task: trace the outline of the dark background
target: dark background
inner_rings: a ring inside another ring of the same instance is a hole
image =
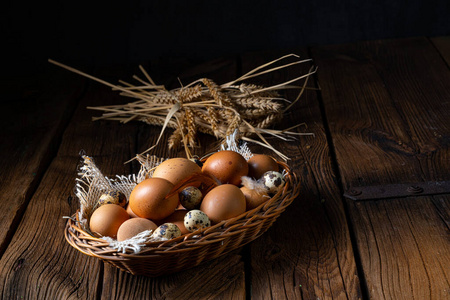
[[[202,60],[250,51],[268,50],[379,39],[420,36],[438,36],[450,34],[450,5],[448,0],[423,1],[417,0],[389,0],[367,1],[361,0],[335,1],[331,0],[299,1],[286,0],[282,1],[124,1],[118,2],[90,1],[25,1],[8,2],[1,13],[2,47],[6,53],[4,60],[3,76],[12,76],[26,72],[37,72],[48,64],[46,59],[50,58],[75,66],[130,63],[135,64],[163,57],[181,57]]]

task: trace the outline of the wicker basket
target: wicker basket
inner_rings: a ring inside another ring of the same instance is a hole
[[[279,192],[270,199],[256,208],[246,212],[237,217],[223,221],[210,227],[193,232],[168,241],[146,243],[142,251],[138,253],[123,253],[109,247],[109,243],[99,238],[94,237],[78,226],[76,221],[69,218],[65,228],[65,237],[69,244],[84,254],[102,259],[120,269],[135,275],[142,275],[153,277],[185,270],[196,266],[205,261],[211,260],[238,248],[254,240],[263,234],[274,222],[292,201],[298,196],[300,188],[297,176],[289,168],[285,163],[277,162],[285,171],[285,185]]]

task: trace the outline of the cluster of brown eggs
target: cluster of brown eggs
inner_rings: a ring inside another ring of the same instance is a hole
[[[133,237],[146,230],[151,230],[154,240],[168,240],[190,232],[194,232],[198,230],[237,216],[260,205],[266,201],[284,185],[284,179],[278,164],[272,157],[262,154],[253,155],[248,161],[239,153],[227,150],[223,150],[215,153],[207,158],[204,163],[183,158],[174,158],[166,160],[156,167],[151,177],[142,181],[135,186],[130,195],[128,201],[122,193],[115,191],[102,195],[99,200],[99,205],[90,218],[89,224],[91,232],[100,236],[108,236],[123,241]]]

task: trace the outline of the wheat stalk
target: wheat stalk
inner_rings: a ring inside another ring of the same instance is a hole
[[[92,120],[113,120],[126,123],[132,120],[138,120],[153,125],[162,126],[161,131],[156,143],[141,155],[156,147],[166,127],[174,129],[168,140],[168,148],[176,148],[183,145],[189,158],[190,154],[189,148],[196,147],[197,131],[212,135],[223,141],[237,129],[242,139],[254,142],[272,150],[284,159],[289,159],[269,143],[262,135],[269,135],[286,140],[290,137],[297,135],[312,135],[293,131],[295,127],[287,130],[270,129],[282,116],[289,109],[297,102],[307,87],[308,78],[316,72],[317,68],[313,67],[305,74],[271,86],[263,86],[245,82],[246,80],[296,65],[311,62],[310,59],[300,60],[296,54],[289,54],[255,68],[242,76],[230,82],[220,85],[208,78],[201,78],[177,89],[167,90],[164,86],[156,84],[140,64],[139,68],[145,79],[134,74],[132,78],[139,83],[134,84],[121,80],[115,85],[58,62],[48,59],[51,63],[110,87],[115,91],[119,91],[122,96],[137,100],[123,105],[88,107],[89,109],[98,110],[104,113]],[[289,101],[280,96],[279,91],[287,89],[296,89],[301,90],[294,101]],[[286,63],[280,66],[273,65],[288,58],[295,58],[294,62]],[[303,85],[291,85],[302,80]],[[256,135],[259,140],[251,139],[251,135]]]

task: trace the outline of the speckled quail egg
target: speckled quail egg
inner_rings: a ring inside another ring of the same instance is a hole
[[[188,210],[193,209],[199,206],[201,202],[202,198],[202,192],[196,187],[192,186],[188,186],[181,191],[179,195],[179,199],[182,206]]]
[[[98,201],[98,205],[100,206],[106,204],[116,204],[122,206],[120,207],[125,207],[127,202],[126,196],[122,193],[123,192],[118,191],[111,190],[106,192],[101,195]]]
[[[185,228],[191,232],[193,232],[199,229],[204,228],[211,226],[211,222],[207,215],[203,212],[199,210],[193,210],[189,211],[185,216],[184,219],[184,224]]]
[[[170,240],[171,239],[181,236],[181,232],[179,228],[179,227],[172,223],[165,223],[161,225],[152,233],[152,238],[158,241]]]
[[[266,188],[268,192],[268,193],[273,194],[277,193],[284,185],[285,181],[282,174],[280,172],[272,171],[268,171],[264,173],[264,175],[258,181],[262,183]]]

